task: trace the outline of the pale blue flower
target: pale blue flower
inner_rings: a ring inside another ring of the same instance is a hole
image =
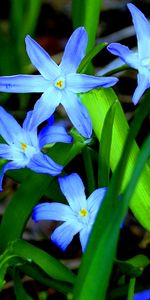
[[[91,194],[87,200],[85,195],[84,186],[80,178],[76,173],[72,173],[71,175],[59,178],[59,184],[62,192],[68,201],[69,205],[58,203],[45,203],[37,205],[34,209],[33,215],[32,216],[35,222],[42,220],[52,220],[61,221],[65,222],[55,230],[51,236],[52,241],[63,250],[65,250],[76,234],[79,233],[80,240],[82,248],[82,251],[84,251],[91,231],[92,227],[101,204],[106,192],[106,188],[101,188],[97,189]]]
[[[82,92],[86,92],[97,87],[108,87],[113,85],[119,80],[114,77],[98,77],[81,74],[76,73],[79,65],[86,54],[87,38],[87,33],[83,27],[80,27],[74,31],[65,48],[62,60],[59,66],[55,63],[44,49],[28,35],[25,40],[28,55],[32,63],[42,75],[27,75],[5,76],[0,78],[0,91],[5,92],[16,92],[21,93],[34,92],[39,92],[43,93],[39,100],[36,102],[32,119],[32,126],[36,127],[42,122],[50,117],[60,103],[64,106],[65,110],[74,126],[82,136],[89,138],[92,132],[92,128],[91,121],[86,108],[82,104],[77,94]]]
[[[4,174],[7,170],[14,169],[18,169],[26,167],[38,173],[45,173],[49,174],[53,176],[60,174],[63,168],[63,167],[56,163],[47,155],[42,153],[41,150],[45,144],[51,144],[57,142],[62,142],[69,143],[72,141],[72,137],[68,135],[66,131],[62,126],[50,125],[50,124],[42,129],[38,135],[37,132],[37,128],[32,129],[31,123],[30,122],[32,114],[32,111],[28,112],[22,127],[18,123],[14,118],[14,117],[7,112],[0,105],[0,134],[6,142],[5,144],[0,144],[0,157],[4,159],[9,160],[4,166],[0,174],[0,190],[2,190],[2,182]]]
[[[114,43],[110,44],[107,48],[111,53],[118,56],[127,64],[133,68],[137,69],[138,71],[137,79],[138,85],[134,92],[132,100],[134,104],[137,104],[146,89],[150,87],[150,25],[149,21],[145,18],[144,14],[134,5],[130,3],[127,5],[131,13],[135,30],[137,38],[138,48],[137,52],[130,51],[128,47],[127,47],[118,43]]]

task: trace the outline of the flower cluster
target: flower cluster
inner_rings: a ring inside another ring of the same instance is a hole
[[[89,138],[92,133],[92,124],[86,107],[82,104],[78,95],[79,93],[89,91],[95,88],[102,87],[106,88],[114,85],[119,80],[114,77],[100,77],[77,73],[79,65],[86,54],[86,49],[88,40],[86,31],[83,27],[79,27],[73,33],[68,41],[63,54],[61,62],[58,66],[41,46],[28,35],[25,39],[27,53],[32,63],[41,75],[28,75],[0,76],[0,91],[12,93],[40,93],[42,94],[35,104],[32,111],[28,112],[21,128],[18,122],[0,106],[0,134],[5,142],[0,144],[0,157],[8,161],[4,166],[0,175],[0,190],[2,190],[2,182],[5,171],[12,169],[27,168],[39,173],[44,173],[55,176],[61,173],[63,167],[56,163],[47,155],[42,152],[42,148],[47,144],[52,144],[57,142],[72,143],[72,137],[68,134],[63,126],[55,125],[52,120],[54,111],[59,104],[62,104],[70,120],[78,132],[85,138]],[[75,235],[80,232],[80,240],[83,252],[84,251],[94,222],[99,209],[106,192],[106,188],[96,189],[86,201],[83,183],[77,173],[58,178],[61,190],[69,204],[53,203],[45,203],[37,205],[34,209],[33,218],[36,222],[42,220],[53,220],[65,222],[52,233],[51,239],[64,251]],[[108,50],[112,53],[119,56],[123,61],[139,71],[138,76],[138,86],[133,96],[133,102],[136,104],[144,92],[150,85],[149,75],[150,65],[150,56],[148,50],[150,29],[150,25],[142,13],[132,4],[127,4],[132,15],[138,41],[138,52],[134,53],[126,47],[120,44],[115,43],[108,45]],[[38,134],[38,127],[44,120],[49,122]]]

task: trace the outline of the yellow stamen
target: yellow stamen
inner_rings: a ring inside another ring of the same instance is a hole
[[[23,151],[25,151],[27,147],[27,144],[23,143],[21,143],[21,147]]]
[[[58,80],[56,83],[56,85],[58,88],[62,88],[63,86],[63,81],[62,80]]]
[[[59,89],[64,89],[65,85],[65,79],[64,78],[60,78],[55,81],[55,86]]]
[[[79,216],[86,217],[88,213],[88,211],[84,208],[82,208],[79,213],[81,215]]]

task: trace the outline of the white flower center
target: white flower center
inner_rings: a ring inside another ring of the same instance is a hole
[[[61,90],[65,88],[65,79],[62,77],[58,78],[55,82],[55,87]]]

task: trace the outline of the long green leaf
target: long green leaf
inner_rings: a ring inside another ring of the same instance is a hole
[[[72,11],[73,21],[74,27],[77,27],[83,25],[86,29],[88,33],[88,37],[89,41],[88,42],[87,53],[94,47],[96,36],[99,21],[100,9],[101,11],[102,0],[95,0],[93,4],[93,0],[85,0],[81,2],[80,0],[73,0],[72,3]],[[91,25],[92,23],[92,27]]]
[[[19,275],[18,271],[16,269],[14,272],[14,277],[13,275],[14,281],[14,290],[16,297],[17,300],[33,300],[33,298],[32,297],[28,295],[23,286],[23,284]]]
[[[113,128],[113,124],[115,115],[116,107],[118,104],[118,102],[114,102],[110,107],[105,117],[102,129],[100,145],[100,148],[99,153],[100,151],[99,157],[98,176],[98,185],[101,186],[108,186],[109,184],[110,163],[110,157],[111,147]]]
[[[22,271],[22,272],[28,275],[37,281],[38,281],[44,285],[45,286],[53,288],[58,291],[66,295],[72,293],[72,285],[69,284],[69,283],[62,281],[55,280],[47,276],[44,271],[36,265],[30,262],[30,263],[31,264],[27,263],[18,268]]]
[[[74,283],[75,281],[76,276],[66,267],[56,259],[51,256],[44,251],[34,246],[23,240],[18,240],[13,242],[12,242],[9,247],[10,247],[10,253],[19,257],[27,261],[29,261],[29,260],[34,263],[38,266],[48,275],[53,278],[57,280],[65,281],[70,283]]]
[[[102,129],[103,125],[106,114],[109,109],[111,105],[117,101],[118,103],[116,110],[114,121],[112,140],[110,158],[110,165],[113,173],[120,159],[129,128],[125,116],[116,96],[112,89],[96,89],[92,91],[85,94],[81,94],[81,98],[83,103],[87,108],[89,112],[92,122],[95,133],[100,142],[101,138]],[[150,171],[148,165],[145,165],[143,170],[139,181],[132,196],[130,203],[130,207],[136,217],[139,221],[146,229],[150,230],[150,221],[149,217],[150,213],[149,197],[150,193],[150,188],[149,181]],[[131,177],[139,151],[138,145],[134,142],[130,151],[130,155],[127,164],[125,168],[125,173],[121,190],[123,191],[127,185]],[[149,101],[146,102],[147,110],[149,110]]]
[[[133,144],[136,135],[144,118],[150,109],[150,105],[146,106],[144,102],[135,118],[134,122],[133,122],[126,141],[121,159],[112,178],[109,189],[102,204],[92,231],[85,255],[84,255],[75,288],[75,299],[81,300],[86,299],[86,300],[99,299],[97,298],[104,300],[105,298],[110,275],[112,270],[113,260],[115,256],[121,221],[125,217],[131,197],[137,185],[138,180],[147,159],[150,154],[150,138],[149,136],[143,147],[143,148],[134,164],[134,168],[131,174],[130,180],[122,197],[118,198],[121,185],[126,171],[125,167],[129,160],[130,156],[130,150]],[[96,275],[101,285],[97,285],[96,281],[92,281],[91,278],[96,278]],[[91,259],[90,266],[88,263]]]

